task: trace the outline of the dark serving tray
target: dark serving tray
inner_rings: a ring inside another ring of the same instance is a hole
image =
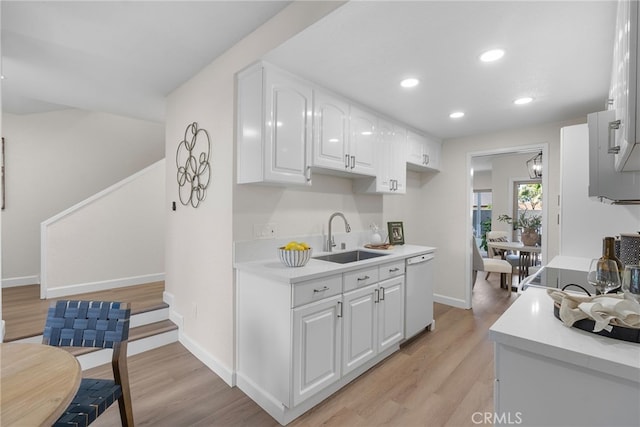
[[[593,332],[595,321],[590,319],[583,319],[574,323],[573,327],[592,333],[603,336],[620,340],[636,343],[640,343],[640,329],[636,329],[613,325],[610,333],[604,329],[598,332]],[[554,304],[554,316],[560,320],[559,312],[560,308],[558,304]]]

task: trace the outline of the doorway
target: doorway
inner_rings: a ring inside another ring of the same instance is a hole
[[[541,229],[545,230],[547,221],[547,202],[548,192],[541,191],[548,186],[548,174],[542,172],[541,177],[532,179],[529,174],[527,167],[527,160],[538,153],[542,153],[542,167],[548,163],[548,143],[467,153],[468,179],[467,191],[468,197],[468,204],[467,208],[468,218],[467,227],[468,235],[473,233],[477,238],[479,248],[483,236],[478,234],[478,216],[482,214],[482,200],[478,200],[479,194],[491,193],[491,204],[486,206],[485,210],[490,211],[491,225],[485,229],[501,229],[514,232],[511,224],[496,222],[498,216],[505,214],[513,218],[522,213],[525,207],[532,211],[524,215],[541,215]],[[472,307],[472,247],[467,248],[468,275],[465,299],[468,307]],[[540,243],[542,259],[546,259],[546,242],[543,238]],[[519,231],[512,239],[519,240]],[[520,201],[521,188],[524,201]],[[531,205],[532,197],[535,206]]]

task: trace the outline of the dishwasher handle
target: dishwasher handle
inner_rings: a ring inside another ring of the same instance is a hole
[[[406,259],[408,260],[406,261],[407,265],[411,265],[429,261],[435,258],[435,255],[432,253],[428,253],[426,254],[420,255],[410,258]]]

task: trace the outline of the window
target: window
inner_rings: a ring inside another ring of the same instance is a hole
[[[541,180],[537,179],[538,180],[515,181],[513,189],[513,218],[519,218],[523,214],[527,217],[531,217],[536,215],[541,216],[543,207],[542,204],[542,187]],[[521,230],[514,230],[513,240],[517,240],[518,238],[517,234]],[[542,236],[542,231],[539,232]]]
[[[473,223],[474,237],[481,238],[486,231],[483,227],[483,224],[491,225],[492,205],[492,194],[491,190],[479,190],[473,192]]]

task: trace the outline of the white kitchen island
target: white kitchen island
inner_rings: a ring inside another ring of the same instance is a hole
[[[495,343],[494,421],[496,425],[514,424],[532,426],[640,426],[640,344],[616,340],[565,326],[553,315],[553,302],[544,288],[528,287],[490,329],[489,336]]]

